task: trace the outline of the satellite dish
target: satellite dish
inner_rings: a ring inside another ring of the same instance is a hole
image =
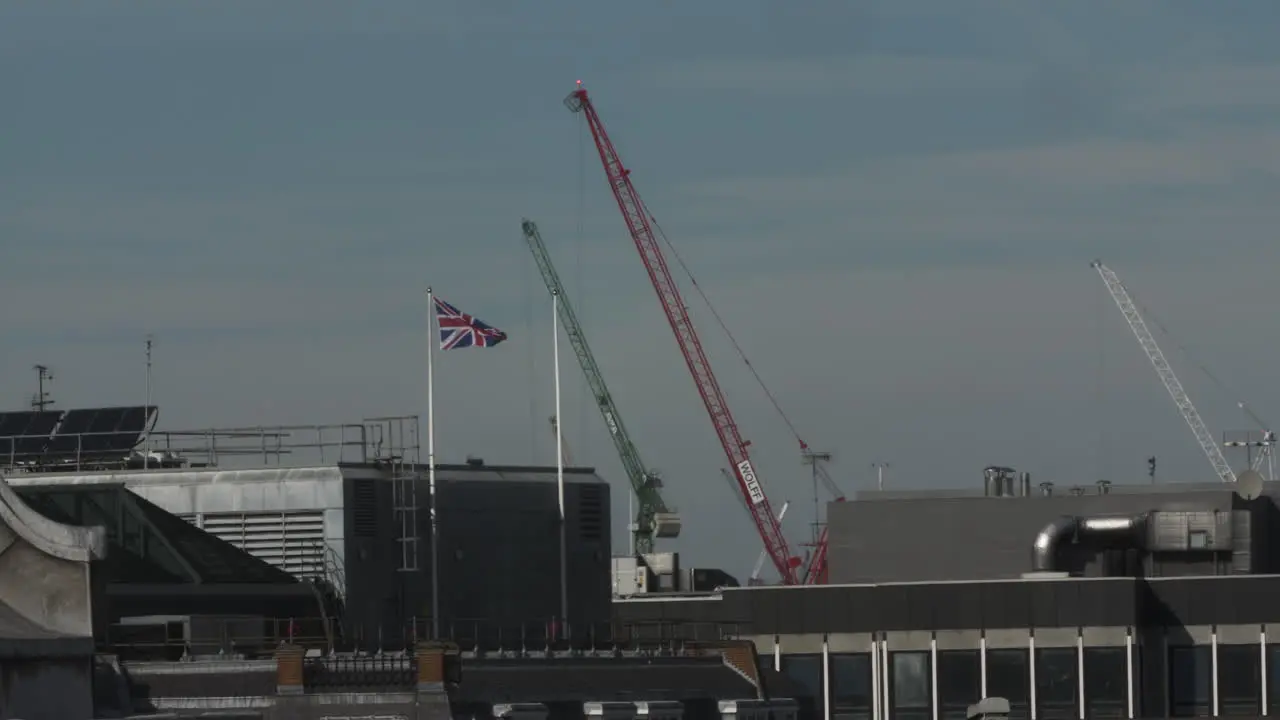
[[[1253,500],[1261,496],[1264,488],[1263,476],[1256,470],[1249,469],[1242,472],[1237,475],[1237,485],[1236,492],[1244,499],[1249,500]]]

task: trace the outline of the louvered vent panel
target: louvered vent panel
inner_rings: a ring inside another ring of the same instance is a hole
[[[352,509],[353,513],[353,533],[355,537],[375,537],[377,533],[377,489],[373,480],[356,480],[353,485]]]
[[[322,511],[302,511],[286,513],[209,513],[204,515],[203,530],[236,546],[257,557],[298,577],[317,577],[325,574],[324,520]]]
[[[604,514],[604,492],[601,486],[586,484],[579,486],[579,522],[580,536],[583,540],[592,541],[599,541],[603,538]]]

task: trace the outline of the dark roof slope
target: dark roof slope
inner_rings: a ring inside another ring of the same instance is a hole
[[[26,503],[46,517],[70,525],[106,527],[108,550],[104,566],[110,583],[200,584],[281,584],[298,582],[291,575],[215,536],[211,535],[116,484],[86,485],[27,485],[14,488]]]
[[[130,501],[165,538],[174,549],[184,557],[205,583],[291,583],[297,581],[292,575],[256,557],[225,541],[198,528],[127,490],[121,491],[128,493]]]

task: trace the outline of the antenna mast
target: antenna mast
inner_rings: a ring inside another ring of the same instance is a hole
[[[37,364],[32,368],[38,373],[38,389],[31,402],[31,406],[34,410],[43,411],[50,405],[54,403],[49,391],[46,391],[46,384],[54,379],[54,375],[48,366]]]
[[[815,512],[812,530],[812,541],[815,549],[819,541],[822,526],[821,501],[819,487],[821,478],[827,477],[818,463],[830,462],[832,458],[831,453],[814,451],[805,447],[801,452],[803,464],[811,466],[811,474]],[[838,497],[841,493],[836,493]]]

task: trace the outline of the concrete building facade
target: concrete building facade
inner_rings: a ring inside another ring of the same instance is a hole
[[[1019,578],[1032,570],[1032,549],[1042,529],[1062,517],[1148,518],[1145,536],[1137,543],[1066,543],[1061,559],[1069,573],[1084,576],[1142,576],[1155,577],[1280,572],[1280,517],[1272,493],[1280,495],[1280,487],[1265,487],[1261,498],[1246,501],[1230,485],[1220,484],[1088,486],[1075,493],[1058,488],[1034,489],[1028,495],[988,496],[981,491],[861,492],[854,501],[829,504],[829,580],[833,583],[906,582]],[[1156,532],[1173,532],[1174,542],[1152,547]],[[1201,540],[1213,540],[1204,546],[1191,546]],[[1142,567],[1126,567],[1125,563],[1140,563]]]
[[[436,467],[436,488],[439,552],[433,554],[429,488],[426,467],[352,464],[236,469],[198,468],[26,474],[11,477],[16,486],[118,485],[210,534],[300,578],[325,583],[344,600],[346,638],[365,647],[403,648],[432,633],[432,559],[439,559],[440,634],[473,642],[488,642],[500,634],[546,634],[559,615],[559,513],[556,468],[490,465],[474,462]],[[611,533],[609,485],[591,469],[566,468],[566,541],[570,625],[582,626],[609,621]]]
[[[615,600],[615,619],[670,638],[721,636],[749,639],[775,667],[810,689],[815,701],[801,710],[802,717],[943,720],[964,718],[967,707],[986,695],[1008,698],[1013,719],[1046,720],[1196,716],[1259,717],[1280,714],[1280,585],[1273,486],[1255,492],[1220,485],[1091,487],[1084,491],[987,494],[983,492],[862,493],[853,501],[829,504],[831,586],[730,589],[702,596]]]
[[[105,545],[101,530],[57,524],[29,508],[0,477],[0,720],[86,720],[93,717],[93,641],[96,587],[91,569],[93,561],[103,557]]]

